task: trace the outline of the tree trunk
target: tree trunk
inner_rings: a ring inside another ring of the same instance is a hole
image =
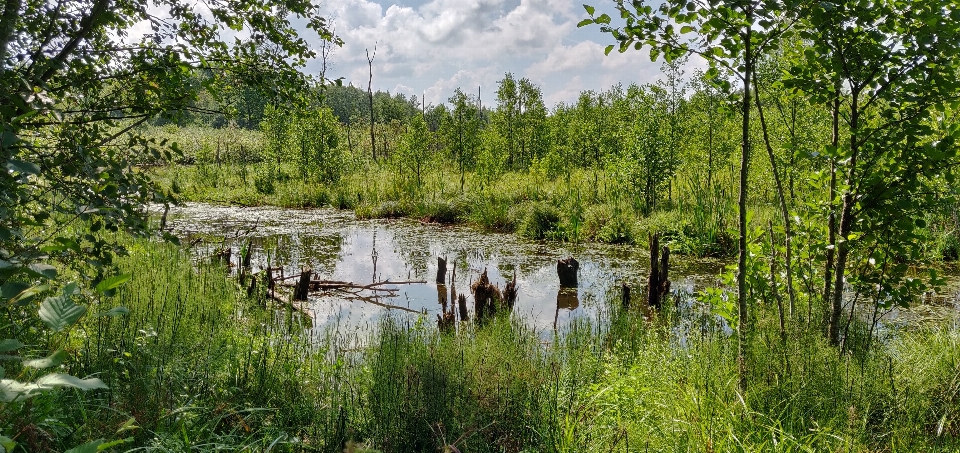
[[[829,340],[832,345],[839,345],[840,320],[842,307],[844,284],[845,267],[850,248],[849,243],[849,237],[853,223],[853,215],[854,195],[851,191],[856,173],[856,169],[858,154],[858,136],[857,132],[859,120],[858,101],[859,91],[854,89],[851,95],[851,106],[850,123],[851,136],[850,140],[851,154],[846,180],[847,188],[844,193],[837,248],[837,259],[835,269],[835,280],[834,284],[829,327]]]
[[[369,56],[369,51],[367,51],[367,55],[369,71],[368,88],[368,94],[370,113],[370,133],[372,153],[372,157],[375,162],[377,160],[375,134],[374,127],[375,124],[374,119],[374,108],[372,88],[372,63],[375,58],[376,52],[376,45],[375,48],[373,57]]]
[[[756,76],[754,73],[754,85],[756,102],[765,146],[771,165],[780,204],[781,213],[784,222],[785,244],[785,258],[786,281],[789,305],[789,315],[793,316],[795,308],[795,292],[793,287],[792,256],[792,234],[789,210],[787,205],[787,201],[782,182],[778,165],[770,141],[759,92]],[[775,244],[771,242],[771,248]]]
[[[836,158],[831,156],[829,197],[828,204],[828,243],[825,260],[824,287],[822,298],[823,309],[822,325],[825,336],[829,336],[831,290],[834,262],[836,251],[836,214],[834,201],[836,197],[836,184],[837,180],[836,169]],[[840,90],[839,85],[835,87],[836,93],[832,114],[832,145],[835,149],[839,146]],[[808,318],[812,318],[812,316],[808,312]]]
[[[744,355],[747,330],[749,328],[748,317],[746,275],[747,259],[747,197],[750,151],[750,142],[749,138],[750,124],[751,81],[753,69],[752,42],[752,30],[748,25],[744,32],[745,57],[743,78],[742,121],[742,153],[741,158],[738,202],[739,218],[739,245],[737,275],[738,305],[738,352],[739,386],[741,390],[745,390],[747,385],[746,374],[746,363]],[[746,23],[752,23],[753,11],[748,8],[746,16]]]

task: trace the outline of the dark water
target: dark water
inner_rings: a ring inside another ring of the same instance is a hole
[[[603,318],[608,299],[620,297],[620,285],[625,282],[632,286],[634,297],[639,297],[649,264],[648,250],[640,247],[591,244],[583,245],[530,241],[508,234],[485,233],[463,226],[425,225],[409,219],[359,221],[351,212],[328,209],[295,210],[266,207],[247,208],[190,204],[171,210],[169,225],[185,244],[199,237],[205,240],[199,247],[200,254],[209,253],[221,243],[232,248],[234,255],[249,239],[253,252],[252,266],[255,272],[269,266],[283,266],[285,275],[296,275],[302,266],[308,266],[323,279],[367,284],[386,280],[397,281],[423,280],[427,283],[381,286],[395,291],[369,291],[312,293],[308,305],[317,328],[333,325],[346,326],[369,326],[386,314],[426,313],[429,321],[435,320],[451,290],[467,295],[467,313],[474,315],[473,298],[468,287],[486,270],[491,282],[503,289],[515,272],[519,290],[514,311],[540,330],[561,329],[577,317]],[[671,264],[672,292],[689,295],[707,285],[715,286],[724,263],[717,260],[694,260],[673,256]],[[557,273],[557,259],[574,256],[580,263],[578,288],[561,290]],[[447,285],[435,284],[438,256],[447,258]]]

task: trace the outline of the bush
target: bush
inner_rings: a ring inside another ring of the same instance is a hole
[[[557,235],[557,228],[560,221],[560,214],[556,207],[540,202],[536,202],[518,206],[518,211],[514,213],[515,217],[519,219],[518,223],[517,232],[523,236],[534,239],[541,239],[552,238]]]

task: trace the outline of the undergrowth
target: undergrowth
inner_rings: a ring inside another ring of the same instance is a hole
[[[717,319],[684,304],[654,315],[610,306],[603,325],[581,319],[562,332],[534,331],[518,317],[502,316],[480,327],[468,322],[452,333],[441,333],[427,317],[388,317],[364,331],[310,330],[300,317],[245,293],[220,265],[210,264],[173,245],[146,240],[127,240],[130,256],[119,259],[120,270],[133,276],[115,295],[100,302],[106,307],[122,305],[130,309],[129,316],[89,318],[72,338],[67,367],[71,375],[100,377],[110,390],[49,392],[24,403],[1,403],[0,428],[20,444],[20,451],[60,450],[97,437],[130,437],[122,447],[143,451],[454,451],[723,451],[956,451],[960,446],[960,332],[957,325],[914,329],[865,351],[841,354],[798,318],[784,337],[780,336],[772,307],[758,306],[754,333],[746,339],[747,392],[739,391],[735,340]]]

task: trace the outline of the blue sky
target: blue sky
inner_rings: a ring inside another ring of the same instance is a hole
[[[329,78],[344,77],[346,81],[366,88],[368,73],[365,49],[378,45],[373,70],[373,88],[425,98],[430,104],[445,102],[459,86],[467,93],[475,93],[480,85],[484,102],[494,103],[496,83],[507,72],[530,79],[541,87],[548,107],[560,102],[574,102],[581,90],[601,90],[619,82],[651,83],[659,78],[659,63],[651,63],[646,50],[604,56],[603,47],[614,42],[611,36],[602,34],[596,26],[579,29],[575,25],[586,16],[580,0],[329,0],[321,6],[325,14],[333,18],[336,32],[346,43],[334,51]],[[593,0],[598,11],[613,12],[612,0]],[[308,69],[317,69],[314,61]]]

